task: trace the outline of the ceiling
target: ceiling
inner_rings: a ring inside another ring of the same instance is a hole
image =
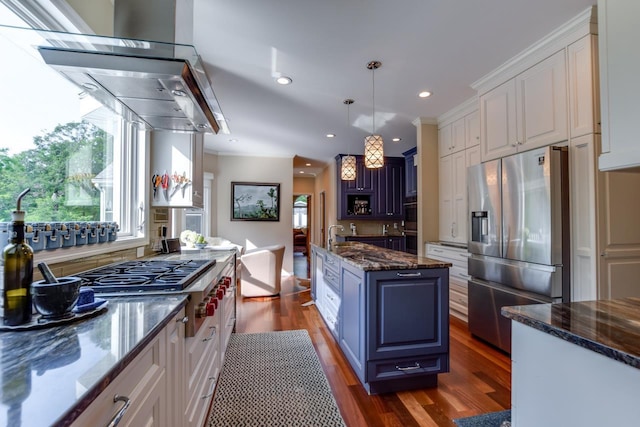
[[[364,137],[372,132],[373,100],[375,77],[375,127],[385,140],[385,155],[397,156],[416,145],[416,129],[412,122],[417,118],[434,119],[476,95],[471,84],[592,5],[596,0],[323,0],[196,0],[193,42],[202,58],[232,134],[206,135],[205,150],[232,155],[250,155],[295,158],[294,174],[304,171],[311,177],[339,153],[362,154]],[[293,83],[287,86],[277,85],[274,77],[280,74],[292,77]],[[382,61],[382,67],[373,72],[365,67],[372,60]],[[416,96],[422,89],[434,94],[425,100]],[[356,102],[348,108],[342,101],[350,97]],[[391,142],[394,137],[402,138],[400,142]],[[327,133],[335,134],[335,138],[326,138]]]

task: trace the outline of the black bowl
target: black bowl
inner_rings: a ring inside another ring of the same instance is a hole
[[[82,282],[79,277],[70,276],[68,277],[62,277],[58,279],[59,283],[47,283],[43,280],[32,283],[31,287],[33,303],[37,311],[43,318],[52,319],[64,317],[70,314],[78,299],[80,287]]]

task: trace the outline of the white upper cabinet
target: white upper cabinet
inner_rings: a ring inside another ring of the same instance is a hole
[[[597,35],[587,35],[567,47],[569,83],[569,121],[570,137],[575,138],[585,135],[596,133],[600,133],[600,112],[598,98],[597,47],[598,39]]]
[[[568,139],[566,49],[562,50],[526,70],[510,80],[480,96],[480,104],[482,155],[482,161],[498,158],[521,151],[532,149]]]
[[[472,113],[464,117],[465,125],[465,148],[468,148],[476,146],[480,144],[480,128],[479,113],[477,110]]]
[[[203,174],[203,139],[202,135],[165,132],[154,132],[152,137],[151,154],[151,170],[149,180],[151,191],[151,205],[159,207],[203,207],[203,189],[204,185]]]
[[[566,51],[563,49],[545,60],[522,73],[516,77],[516,104],[518,111],[516,122],[518,130],[518,145],[526,146],[527,150],[537,148],[568,139]]]
[[[452,138],[452,125],[450,124],[440,128],[438,131],[438,149],[439,157],[442,157],[451,154]]]
[[[517,148],[516,117],[515,84],[515,80],[512,79],[490,91],[480,97],[481,135],[481,159],[485,161],[505,156],[514,153]]]
[[[637,22],[640,15],[640,0],[598,0],[600,94],[602,122],[602,153],[599,158],[599,168],[604,171],[640,167],[640,134],[638,130],[638,119],[640,115],[640,85],[638,81],[640,74],[640,51],[638,47],[638,36]]]
[[[464,150],[466,145],[466,125],[465,118],[462,118],[455,121],[451,124],[452,130],[452,142],[450,148],[450,154],[452,154]]]

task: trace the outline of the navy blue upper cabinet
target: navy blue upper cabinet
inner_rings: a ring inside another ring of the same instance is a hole
[[[417,168],[413,157],[417,154],[417,147],[415,147],[403,153],[403,155],[405,158],[405,197],[413,197],[417,196]]]
[[[356,181],[342,181],[341,176],[341,155],[337,155],[336,159],[337,165],[337,212],[338,220],[350,219],[397,220],[403,220],[403,202],[405,189],[405,158],[393,157],[385,157],[385,163],[382,168],[372,169],[364,167],[364,156],[356,156]]]

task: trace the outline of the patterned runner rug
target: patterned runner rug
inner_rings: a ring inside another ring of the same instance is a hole
[[[210,414],[208,418],[210,427],[273,426],[328,427],[345,427],[344,422],[340,414],[326,377],[307,331],[303,330],[247,334],[232,334]]]

